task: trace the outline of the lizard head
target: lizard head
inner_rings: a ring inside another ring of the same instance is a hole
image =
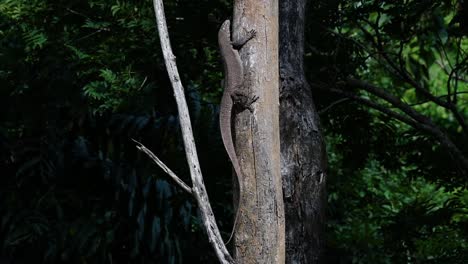
[[[219,31],[219,35],[223,34],[227,35],[223,37],[228,37],[226,38],[230,39],[230,20],[225,20],[222,25]]]

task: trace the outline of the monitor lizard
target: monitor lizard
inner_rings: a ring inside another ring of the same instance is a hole
[[[243,66],[238,50],[251,39],[255,37],[256,33],[254,30],[249,31],[246,38],[237,43],[231,41],[230,21],[226,20],[222,25],[218,33],[218,42],[223,63],[224,71],[224,90],[221,101],[219,118],[221,135],[223,143],[230,159],[238,180],[239,192],[239,204],[237,208],[232,231],[226,245],[230,241],[234,233],[236,227],[239,211],[239,207],[243,193],[241,181],[243,177],[239,162],[234,146],[232,134],[233,134],[231,125],[234,105],[238,104],[245,109],[251,109],[250,106],[257,98],[245,99],[248,98],[245,94]]]

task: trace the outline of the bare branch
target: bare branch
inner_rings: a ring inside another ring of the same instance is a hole
[[[167,70],[172,86],[178,109],[180,123],[187,160],[193,185],[192,190],[200,211],[201,218],[208,236],[209,241],[215,251],[219,261],[224,264],[235,263],[228,251],[223,241],[218,227],[216,223],[212,209],[210,205],[207,192],[203,180],[197,154],[187,105],[182,84],[181,83],[174,55],[170,44],[162,0],[153,0],[153,2],[160,41]]]
[[[425,132],[433,136],[440,142],[443,147],[445,147],[452,156],[453,159],[457,161],[461,168],[464,172],[468,172],[468,160],[458,148],[442,130],[430,122],[419,122],[413,119],[394,111],[393,111],[386,107],[375,102],[366,99],[359,96],[354,93],[334,88],[328,88],[327,90],[334,93],[344,96],[357,101],[363,104],[373,108],[387,115],[405,123],[415,128]]]
[[[169,168],[151,151],[147,148],[141,143],[133,139],[132,139],[137,145],[137,149],[148,155],[153,161],[171,177],[175,182],[177,184],[189,194],[193,194],[191,188],[186,184]]]
[[[413,106],[421,105],[432,101],[429,100],[427,99],[419,102],[408,104],[408,105],[412,107]],[[468,94],[468,91],[461,91],[456,93],[457,95],[462,94]],[[440,98],[442,99],[445,98],[449,96],[448,94],[444,94],[446,95],[441,95],[437,97]],[[452,96],[456,94],[454,93],[450,94],[452,95]]]
[[[427,117],[419,113],[412,108],[407,104],[403,102],[398,98],[382,89],[381,89],[366,82],[352,78],[347,78],[347,84],[351,86],[351,87],[363,89],[385,100],[402,111],[415,120],[422,123],[426,124],[433,125],[432,121]]]
[[[332,103],[323,109],[322,109],[317,113],[320,115],[324,114],[326,112],[337,105],[341,104],[345,102],[349,101],[349,98],[344,98],[340,99]]]
[[[347,83],[351,86],[357,88],[361,88],[385,100],[404,112],[409,116],[415,120],[419,122],[423,123],[432,127],[437,127],[430,118],[421,114],[415,110],[409,105],[403,102],[398,98],[384,90],[366,82],[352,78],[348,78]],[[450,104],[449,111],[450,109],[465,133],[468,134],[468,128],[465,122],[463,116],[455,109],[456,105]]]
[[[414,120],[403,115],[375,102],[361,97],[354,93],[335,88],[330,88],[326,90],[338,94],[361,103],[377,110],[404,123],[405,123],[415,128],[425,130],[425,128],[419,124],[419,123]]]

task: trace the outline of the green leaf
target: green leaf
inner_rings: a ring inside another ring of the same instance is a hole
[[[69,48],[74,54],[77,58],[79,60],[83,60],[91,58],[91,56],[83,52],[77,48],[71,45],[67,44],[64,45]]]
[[[29,51],[42,48],[45,44],[47,41],[47,36],[41,31],[37,29],[32,29],[34,30],[28,31],[23,33],[23,39],[25,40],[26,44],[26,50]]]
[[[87,19],[85,23],[82,27],[84,28],[99,29],[108,29],[108,28],[111,24],[110,22],[100,21],[92,21],[89,19]]]

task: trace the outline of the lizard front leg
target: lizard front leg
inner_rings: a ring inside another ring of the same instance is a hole
[[[242,76],[243,80],[241,85],[235,86],[231,93],[231,97],[233,101],[234,106],[236,106],[239,110],[243,110],[247,109],[251,112],[253,112],[252,105],[258,98],[258,96],[251,96],[247,91],[247,86],[245,81],[245,76],[246,75]],[[243,38],[236,41],[232,41],[231,43],[234,49],[239,50],[248,42],[252,39],[256,37],[256,30],[250,30],[247,35]]]
[[[246,35],[242,38],[235,41],[232,41],[231,43],[234,49],[239,50],[249,41],[255,37],[256,37],[256,33],[257,34],[255,30],[250,30],[247,35]]]

